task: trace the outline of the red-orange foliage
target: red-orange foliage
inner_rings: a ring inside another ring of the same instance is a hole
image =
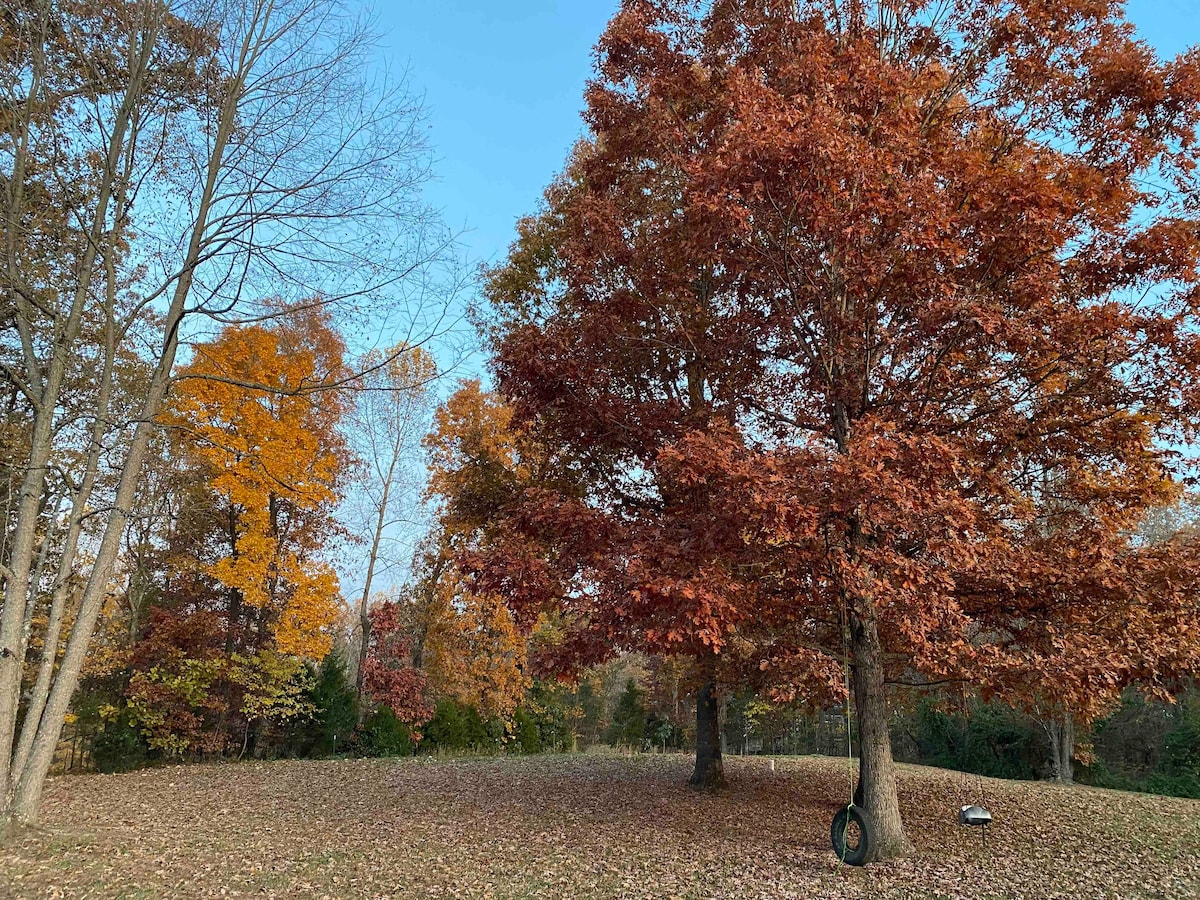
[[[400,721],[415,728],[427,722],[433,715],[433,708],[426,695],[426,680],[424,672],[412,664],[410,643],[402,620],[400,606],[394,601],[386,601],[373,607],[370,613],[371,625],[366,659],[363,670],[364,690],[375,702],[388,706]],[[420,740],[419,732],[413,736]]]
[[[886,681],[965,680],[1021,698],[1053,685],[1065,707],[1085,716],[1126,682],[1180,675],[1200,657],[1196,554],[1184,543],[1144,552],[1128,537],[1148,508],[1173,498],[1182,471],[1170,449],[1195,437],[1197,388],[1197,122],[1200,111],[1200,52],[1160,62],[1108,0],[963,0],[868,3],[851,0],[627,0],[602,38],[585,114],[590,132],[488,286],[501,317],[495,369],[521,426],[576,458],[592,489],[583,497],[539,487],[511,505],[480,569],[485,583],[525,607],[556,606],[576,628],[567,652],[595,659],[622,645],[702,655],[725,652],[734,638],[758,648],[761,668],[779,685],[837,684],[845,632],[862,737],[865,800],[887,854],[904,848],[888,739]]]

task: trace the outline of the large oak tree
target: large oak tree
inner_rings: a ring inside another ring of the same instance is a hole
[[[1196,154],[1200,53],[1164,62],[1135,36],[1116,0],[716,0],[627,0],[601,39],[584,117],[589,129],[537,216],[524,221],[508,260],[490,273],[498,384],[538,442],[569,450],[590,490],[580,496],[532,486],[510,506],[480,565],[480,577],[519,607],[555,606],[572,626],[561,660],[598,659],[623,646],[695,656],[708,677],[698,710],[697,783],[720,781],[712,678],[732,649],[751,654],[776,685],[837,690],[846,660],[857,712],[862,797],[885,856],[906,851],[888,733],[888,682],[964,681],[1020,699],[1054,681],[1057,700],[1081,717],[1133,678],[1163,684],[1197,657],[1195,557],[1186,543],[1144,552],[1129,536],[1147,509],[1174,496],[1182,465],[1173,451],[1194,437],[1197,285]]]

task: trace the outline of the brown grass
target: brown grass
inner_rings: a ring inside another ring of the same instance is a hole
[[[827,843],[830,817],[847,792],[847,762],[817,757],[778,761],[772,774],[765,759],[728,759],[731,788],[719,797],[686,789],[687,757],[588,755],[444,760],[277,762],[162,768],[127,775],[61,777],[51,781],[45,803],[45,828],[18,836],[0,851],[0,897],[497,897],[661,898],[1200,897],[1200,802],[1088,789],[985,779],[981,786],[996,821],[983,847],[978,832],[954,825],[957,806],[980,799],[981,781],[934,769],[902,767],[902,806],[917,855],[860,869],[839,867]]]

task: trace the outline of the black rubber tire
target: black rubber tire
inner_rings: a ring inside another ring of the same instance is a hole
[[[839,809],[831,824],[831,845],[836,856],[847,865],[860,866],[864,865],[872,860],[875,847],[873,826],[865,811],[853,805]],[[844,847],[844,841],[849,821],[853,821],[858,827],[859,839],[856,847]]]

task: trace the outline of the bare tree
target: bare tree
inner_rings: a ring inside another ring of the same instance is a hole
[[[370,633],[369,605],[376,577],[395,567],[413,548],[395,555],[388,549],[398,541],[403,544],[403,527],[416,524],[421,477],[414,471],[419,455],[421,438],[428,429],[434,400],[431,385],[439,372],[431,356],[419,348],[407,349],[400,345],[384,353],[375,350],[362,360],[363,368],[369,372],[359,383],[350,436],[351,444],[361,460],[361,475],[355,486],[355,505],[362,522],[365,541],[369,548],[359,601],[355,664],[356,688],[361,694],[365,659]]]
[[[431,286],[453,242],[420,201],[419,188],[429,174],[420,103],[400,81],[365,79],[373,42],[370,24],[334,0],[137,0],[120,4],[77,4],[63,0],[20,0],[12,15],[14,39],[4,44],[0,187],[4,233],[0,262],[1,364],[28,419],[27,438],[9,476],[15,486],[3,546],[4,606],[0,622],[0,826],[35,820],[41,791],[105,596],[112,584],[142,470],[181,346],[210,325],[274,316],[282,300],[328,304],[345,327],[400,328],[405,347],[421,346],[447,325],[447,309]],[[67,641],[45,640],[36,680],[22,703],[21,691],[34,607],[48,598],[51,628],[61,628],[65,586],[76,576],[86,579]],[[95,403],[68,404],[73,367],[90,358]],[[131,358],[143,361],[140,376],[121,381],[120,365]],[[53,468],[71,446],[80,451],[68,471]],[[83,566],[78,548],[86,540],[91,565]],[[93,409],[81,420],[70,408]]]

